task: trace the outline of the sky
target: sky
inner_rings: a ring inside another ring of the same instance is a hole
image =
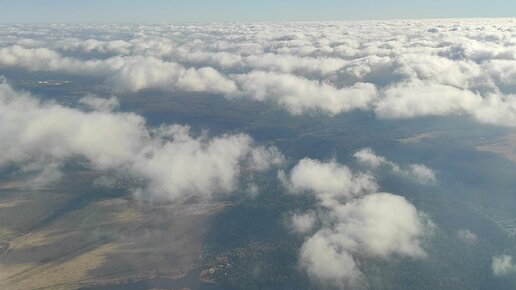
[[[73,0],[0,0],[0,23],[57,23],[128,22],[147,23],[170,22],[241,21],[306,21],[329,20],[386,19],[454,18],[489,17],[515,17],[516,1],[502,0],[481,1],[477,0],[435,0],[431,1],[413,0],[364,0],[360,1],[336,0],[263,0],[259,1],[241,0],[120,0],[91,0],[87,1]]]

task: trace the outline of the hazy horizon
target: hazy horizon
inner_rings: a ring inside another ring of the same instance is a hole
[[[310,0],[277,2],[272,0],[258,1],[236,1],[232,0],[214,1],[167,1],[155,0],[151,1],[135,0],[124,1],[116,0],[101,1],[97,0],[84,2],[57,0],[31,0],[11,1],[1,0],[0,22],[13,24],[24,23],[138,23],[189,22],[223,22],[242,21],[246,22],[277,21],[336,21],[359,20],[429,19],[468,18],[512,18],[516,9],[516,2],[498,0],[485,3],[478,1],[473,2],[461,0],[447,1],[434,1],[430,2],[398,0],[392,1],[365,1],[358,3],[351,3],[334,0],[316,1]]]

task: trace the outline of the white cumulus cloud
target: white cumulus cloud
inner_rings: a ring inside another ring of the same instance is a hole
[[[204,135],[192,135],[186,125],[164,125],[158,128],[149,128],[141,116],[131,113],[115,113],[108,110],[95,110],[97,106],[105,107],[105,100],[87,99],[82,101],[90,104],[95,109],[87,112],[53,103],[42,102],[29,94],[13,90],[4,80],[0,85],[0,148],[3,153],[0,159],[0,167],[11,165],[18,166],[26,172],[39,172],[37,180],[45,180],[52,181],[60,177],[59,164],[68,160],[77,159],[82,160],[89,168],[102,171],[113,171],[145,178],[149,182],[144,192],[165,199],[176,200],[191,196],[209,198],[214,194],[234,191],[240,173],[243,169],[252,171],[265,170],[282,162],[284,158],[276,148],[257,146],[249,135],[241,134],[227,134],[210,138]]]
[[[374,177],[366,173],[354,172],[346,166],[338,164],[334,161],[325,162],[304,158],[288,174],[280,173],[279,177],[291,193],[308,192],[316,197],[320,207],[316,216],[313,212],[292,215],[292,226],[297,233],[308,235],[301,248],[299,256],[301,266],[311,278],[320,283],[343,289],[358,289],[367,286],[363,274],[357,261],[357,257],[363,256],[372,258],[387,259],[394,255],[415,258],[423,258],[427,255],[422,246],[422,239],[432,231],[433,224],[403,197],[389,193],[380,192]],[[313,233],[314,225],[320,225]]]
[[[383,167],[388,169],[392,172],[399,175],[409,179],[415,182],[420,183],[426,184],[435,183],[437,179],[433,170],[424,165],[420,164],[410,164],[406,167],[402,167],[394,162],[388,160],[384,157],[376,154],[371,148],[363,148],[353,154],[358,163],[368,168],[373,170],[377,170]]]

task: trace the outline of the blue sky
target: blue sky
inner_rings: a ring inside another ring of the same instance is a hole
[[[492,0],[488,1],[468,0],[410,0],[357,0],[359,1],[337,0],[264,0],[258,1],[240,0],[83,0],[0,0],[0,23],[7,23],[74,22],[172,22],[195,21],[248,21],[335,20],[374,19],[419,18],[480,17],[516,17],[516,0]]]

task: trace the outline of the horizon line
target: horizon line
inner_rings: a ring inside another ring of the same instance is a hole
[[[0,22],[0,25],[52,25],[75,24],[131,24],[146,25],[169,24],[199,24],[222,23],[310,23],[333,22],[352,22],[397,21],[420,21],[443,20],[471,20],[480,19],[487,20],[494,19],[498,20],[507,19],[516,20],[516,16],[508,16],[480,17],[472,16],[470,17],[436,17],[414,18],[406,17],[408,18],[372,18],[352,19],[330,20],[206,20],[188,21],[184,20],[172,21],[162,21],[158,22],[144,21],[136,21],[132,22],[120,21],[82,21],[42,22]]]

